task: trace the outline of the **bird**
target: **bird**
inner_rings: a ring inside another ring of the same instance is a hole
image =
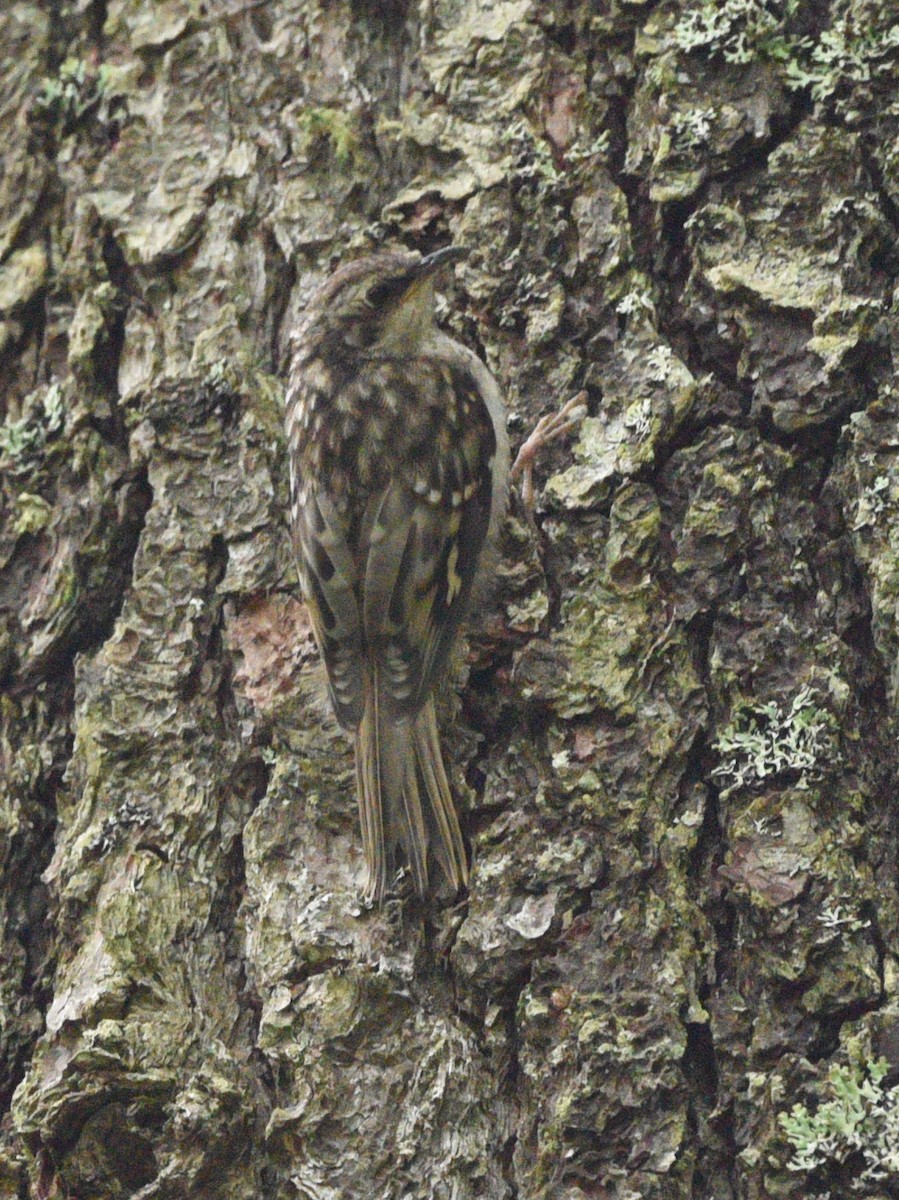
[[[507,503],[510,457],[504,402],[497,381],[475,352],[437,326],[435,307],[437,276],[466,255],[460,247],[448,246],[426,255],[410,249],[387,250],[342,263],[314,294],[291,337],[285,415],[290,480],[292,545],[316,643],[326,671],[330,700],[338,723],[354,739],[356,788],[367,876],[366,901],[381,904],[396,878],[399,848],[419,897],[436,893],[436,867],[454,897],[469,883],[468,859],[440,744],[434,696],[445,684],[450,652],[475,595],[480,594]]]

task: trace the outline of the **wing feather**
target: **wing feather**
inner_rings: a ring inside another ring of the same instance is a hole
[[[295,549],[303,587],[317,643],[327,672],[330,696],[339,722],[347,729],[354,729],[361,720],[364,694],[364,657],[361,613],[357,595],[357,570],[348,546],[346,525],[327,494],[309,489],[297,506],[294,523]]]
[[[450,494],[429,505],[402,476],[386,487],[371,527],[363,590],[363,619],[365,640],[379,668],[382,683],[397,714],[412,715],[421,709],[442,668],[465,611],[490,519],[490,479],[485,467],[485,477],[474,482],[467,499],[452,506]]]

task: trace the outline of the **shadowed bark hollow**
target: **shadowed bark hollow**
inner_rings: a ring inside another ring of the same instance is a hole
[[[753,1200],[899,1196],[899,944],[896,707],[899,700],[899,398],[894,381],[899,218],[899,36],[889,0],[428,0],[382,4],[343,0],[16,0],[0,10],[0,1193],[13,1200],[257,1200]],[[447,287],[440,320],[486,359],[507,394],[513,442],[582,389],[590,415],[540,460],[535,524],[513,503],[494,590],[470,632],[440,719],[472,859],[471,894],[455,909],[427,909],[407,895],[365,910],[350,749],[330,715],[289,551],[281,408],[290,334],[312,291],[337,261],[382,244],[431,250],[452,240],[471,251]]]

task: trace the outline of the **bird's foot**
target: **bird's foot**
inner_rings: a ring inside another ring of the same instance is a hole
[[[571,399],[555,413],[542,417],[521,447],[511,470],[511,480],[521,477],[521,498],[528,512],[532,514],[535,506],[533,471],[535,460],[543,447],[574,429],[587,415],[587,391],[581,391]]]

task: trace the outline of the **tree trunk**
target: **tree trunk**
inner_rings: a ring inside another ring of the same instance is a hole
[[[392,0],[21,0],[0,11],[0,354],[2,361],[0,564],[0,1197],[369,1200],[718,1200],[899,1195],[899,943],[896,709],[899,698],[899,396],[893,382],[899,218],[899,40],[888,0],[607,0]],[[582,389],[591,414],[537,463],[537,520],[513,503],[494,590],[470,632],[440,722],[473,862],[469,897],[453,909],[423,905],[407,893],[366,910],[350,748],[332,720],[289,552],[281,408],[291,332],[313,289],[336,262],[382,243],[430,250],[451,241],[471,251],[448,285],[442,323],[486,358],[508,398],[513,442]]]

